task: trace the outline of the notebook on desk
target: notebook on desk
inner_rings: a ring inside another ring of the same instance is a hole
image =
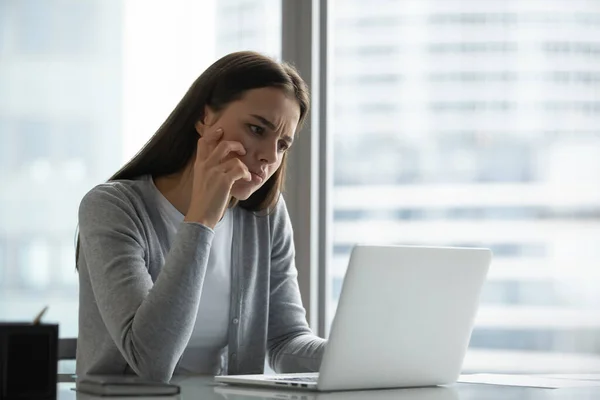
[[[180,388],[177,384],[155,382],[143,379],[136,376],[89,375],[77,378],[76,384],[76,391],[100,396],[168,396],[180,394]]]

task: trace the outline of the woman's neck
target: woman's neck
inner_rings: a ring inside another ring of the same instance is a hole
[[[190,204],[193,177],[193,173],[190,166],[186,166],[183,170],[174,174],[153,178],[155,186],[168,201],[184,216],[187,214]]]

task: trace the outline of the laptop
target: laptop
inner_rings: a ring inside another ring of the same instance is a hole
[[[357,245],[353,248],[319,373],[304,374],[245,375],[215,376],[217,382],[238,385],[254,385],[322,391],[398,388],[446,385],[456,382],[460,374],[478,308],[481,290],[487,275],[492,256],[490,249],[441,247]]]

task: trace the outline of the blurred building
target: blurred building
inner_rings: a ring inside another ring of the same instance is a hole
[[[3,178],[0,193],[0,315],[2,319],[21,320],[33,318],[42,305],[51,303],[50,316],[69,316],[61,327],[61,334],[76,335],[76,309],[77,279],[74,260],[74,245],[77,209],[81,197],[91,185],[105,179],[112,169],[121,162],[121,69],[122,57],[121,4],[117,1],[92,0],[83,2],[70,1],[0,0],[0,171]]]
[[[548,368],[600,367],[600,299],[596,286],[600,256],[600,134],[600,40],[600,6],[589,2],[554,1],[541,3],[530,1],[395,1],[367,2],[348,0],[333,2],[334,118],[334,259],[331,272],[329,316],[333,316],[351,245],[357,242],[467,246],[490,246],[495,256],[465,368],[496,370],[544,370]]]

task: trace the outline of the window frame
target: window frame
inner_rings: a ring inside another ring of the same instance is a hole
[[[329,189],[333,184],[332,174],[333,168],[332,148],[329,125],[329,113],[328,97],[332,81],[328,77],[330,69],[331,57],[328,53],[328,45],[331,32],[329,20],[330,12],[330,2],[326,0],[299,1],[295,0],[282,0],[282,60],[294,65],[308,85],[311,92],[311,110],[304,127],[299,133],[289,157],[285,196],[288,210],[294,231],[294,238],[296,250],[296,266],[298,270],[298,281],[309,324],[315,333],[323,337],[327,336],[329,328],[327,321],[327,300],[330,293],[328,282],[328,263],[331,258],[331,230],[333,218]],[[308,163],[309,173],[305,172]]]

